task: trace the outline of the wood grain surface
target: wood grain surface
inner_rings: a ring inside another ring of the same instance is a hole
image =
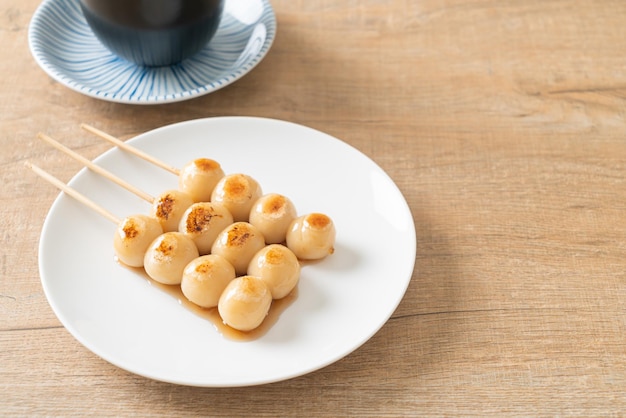
[[[243,79],[210,95],[170,105],[138,106],[111,103],[83,96],[48,78],[29,53],[27,31],[38,0],[3,0],[0,6],[0,204],[0,416],[20,416],[625,416],[626,404],[626,3],[622,0],[273,0],[278,26],[276,41],[265,59]],[[324,131],[358,148],[385,169],[406,196],[415,221],[418,246],[414,273],[405,297],[387,324],[366,344],[343,359],[316,372],[283,382],[247,388],[211,389],[172,385],[137,377],[102,360],[78,343],[57,320],[45,297],[38,273],[38,242],[44,218],[58,193],[22,166],[28,159],[67,181],[81,168],[36,138],[38,131],[46,132],[91,159],[110,147],[79,129],[85,121],[124,139],[171,122],[222,115],[262,116],[292,121]]]

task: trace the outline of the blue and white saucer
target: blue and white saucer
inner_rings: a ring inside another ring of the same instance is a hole
[[[196,55],[178,64],[166,67],[142,67],[128,62],[114,55],[99,42],[83,17],[78,0],[44,0],[34,14],[29,27],[29,47],[36,61],[49,76],[71,89],[86,95],[108,101],[133,104],[158,104],[186,100],[210,93],[226,86],[241,78],[250,71],[265,57],[273,42],[276,32],[276,20],[274,12],[268,0],[227,0],[222,20],[214,37],[208,45]]]

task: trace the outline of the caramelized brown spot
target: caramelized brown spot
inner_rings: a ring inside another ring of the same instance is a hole
[[[282,263],[285,257],[283,252],[277,248],[271,248],[265,252],[265,260],[270,264],[278,264]]]
[[[212,171],[217,170],[221,168],[220,164],[218,162],[211,159],[205,158],[201,158],[194,160],[194,163],[197,168],[202,171]]]
[[[239,247],[244,245],[249,238],[253,236],[253,234],[246,225],[235,225],[230,228],[228,232],[227,241],[227,246],[232,247]]]
[[[306,216],[306,221],[312,228],[317,229],[323,229],[327,227],[331,224],[331,219],[326,215],[318,213],[313,213]]]
[[[225,196],[232,197],[244,197],[248,194],[249,184],[247,180],[244,175],[233,175],[226,180],[224,186]]]
[[[168,237],[164,236],[160,241],[156,251],[164,256],[169,256],[173,254],[176,248],[175,241],[174,239],[168,239]]]
[[[161,219],[168,219],[174,208],[176,199],[170,193],[160,197],[156,207],[156,216]]]
[[[262,209],[263,213],[270,214],[278,214],[284,211],[284,207],[286,206],[286,198],[281,195],[270,195],[264,202]]]
[[[213,266],[213,263],[209,261],[205,261],[207,262],[203,262],[197,265],[195,271],[199,273],[207,273],[211,271]]]
[[[263,282],[259,279],[255,277],[251,276],[242,276],[240,279],[238,289],[242,293],[248,295],[262,295],[266,293],[267,289]]]
[[[222,215],[216,214],[212,207],[200,206],[194,206],[186,220],[186,229],[188,233],[195,232],[200,232],[207,228],[211,223],[213,217],[222,217]]]
[[[124,238],[127,239],[132,239],[139,235],[140,229],[135,220],[131,218],[127,218],[129,219],[126,219],[122,227],[122,229],[124,233]]]
[[[260,326],[250,331],[240,331],[230,327],[224,323],[218,311],[217,307],[211,308],[203,308],[195,304],[187,299],[182,292],[180,286],[166,285],[153,280],[146,275],[144,268],[133,268],[122,264],[122,266],[129,269],[138,275],[145,275],[145,279],[155,287],[170,297],[180,305],[184,307],[199,317],[211,322],[219,334],[230,340],[239,342],[256,340],[267,333],[278,321],[283,313],[299,298],[299,292],[297,287],[288,295],[281,299],[272,301],[269,313]]]

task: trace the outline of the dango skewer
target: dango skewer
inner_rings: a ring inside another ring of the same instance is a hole
[[[118,225],[114,240],[114,249],[118,259],[129,266],[142,267],[153,280],[168,285],[180,285],[184,296],[191,302],[204,308],[216,307],[225,324],[241,331],[252,330],[263,321],[273,300],[282,298],[291,293],[299,281],[301,260],[318,260],[334,253],[335,231],[333,221],[325,214],[311,213],[298,217],[294,205],[287,197],[274,193],[263,195],[260,185],[254,178],[240,173],[225,175],[218,163],[207,159],[194,160],[180,170],[166,164],[89,125],[83,124],[81,127],[151,163],[179,176],[179,190],[170,191],[156,199],[42,133],[37,136],[90,169],[152,204],[152,216],[134,215],[121,220],[53,177],[31,164],[26,164],[40,176]],[[210,190],[202,190],[204,197],[192,196],[182,190],[193,186],[198,181],[211,183]],[[176,194],[185,195],[187,199],[182,210]],[[162,222],[171,219],[169,226]]]

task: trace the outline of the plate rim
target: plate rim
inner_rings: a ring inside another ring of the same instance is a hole
[[[59,302],[51,297],[50,280],[46,278],[43,253],[45,244],[44,235],[52,221],[52,216],[65,199],[73,199],[62,192],[58,193],[45,217],[40,236],[38,250],[38,264],[41,281],[45,296],[55,315],[65,328],[80,344],[105,361],[127,372],[157,381],[186,386],[205,387],[245,387],[262,385],[296,378],[319,370],[332,364],[353,353],[370,340],[390,319],[404,298],[414,272],[417,254],[417,239],[414,221],[410,207],[405,197],[393,179],[372,159],[356,148],[340,139],[326,133],[310,127],[292,122],[276,119],[260,117],[236,116],[222,116],[201,118],[178,122],[162,126],[146,132],[129,139],[131,144],[136,141],[145,141],[156,132],[164,130],[175,129],[179,126],[223,120],[235,122],[248,121],[262,121],[272,123],[282,123],[309,130],[322,135],[331,140],[336,141],[366,159],[382,173],[397,193],[409,222],[407,236],[411,247],[409,252],[415,255],[405,267],[408,276],[399,278],[403,284],[401,292],[397,294],[395,299],[384,319],[371,328],[367,336],[347,350],[336,353],[325,360],[307,368],[269,378],[225,383],[192,382],[184,380],[169,378],[131,368],[106,355],[106,351],[85,341],[78,330],[71,325],[60,310]],[[82,168],[66,183],[71,184],[87,172],[87,168]],[[110,153],[116,151],[115,147],[104,152],[94,159],[96,162]]]
[[[173,103],[189,100],[215,92],[241,79],[255,68],[265,57],[269,52],[276,38],[277,26],[276,15],[270,0],[260,0],[266,10],[269,26],[266,23],[266,38],[258,53],[242,65],[229,72],[229,75],[214,79],[209,84],[198,85],[191,89],[182,89],[164,96],[150,96],[140,99],[135,99],[116,96],[105,90],[99,90],[76,80],[61,69],[46,62],[46,57],[51,56],[43,50],[39,50],[34,44],[36,37],[34,33],[40,26],[40,21],[51,5],[60,2],[78,2],[78,0],[43,0],[37,7],[28,24],[27,39],[30,52],[33,58],[40,68],[50,77],[64,86],[83,95],[109,102],[136,105],[155,105]],[[225,0],[229,2],[238,0]],[[90,31],[91,35],[95,38],[94,34]]]

